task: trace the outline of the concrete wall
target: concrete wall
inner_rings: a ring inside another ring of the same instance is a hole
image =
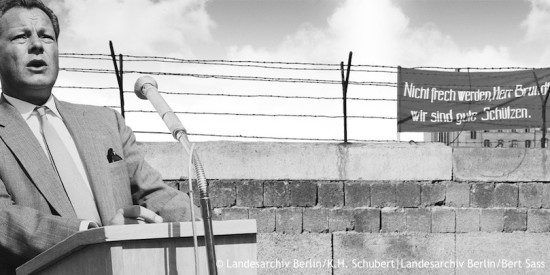
[[[327,143],[250,143],[228,142],[197,143],[196,149],[205,168],[208,178],[219,179],[250,179],[273,180],[283,179],[288,180],[310,179],[321,180],[450,180],[452,176],[452,148],[437,144],[410,145],[406,144],[377,144],[361,145],[355,144],[347,145]],[[142,147],[149,162],[159,169],[167,179],[178,179],[187,177],[186,161],[181,146],[176,143],[148,143]]]
[[[437,144],[354,144],[350,145],[321,143],[259,143],[209,142],[197,144],[197,149],[205,168],[216,219],[256,219],[258,223],[258,259],[265,267],[258,269],[260,274],[550,274],[550,194],[547,149],[453,148]],[[168,183],[185,191],[188,164],[178,143],[149,143],[141,145],[147,160],[162,173]]]

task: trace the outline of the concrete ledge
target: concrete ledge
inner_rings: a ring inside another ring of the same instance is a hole
[[[196,149],[204,166],[207,178],[212,179],[250,179],[273,180],[285,179],[292,180],[309,179],[326,180],[450,180],[452,176],[452,148],[439,144],[423,144],[419,145],[399,144],[351,144],[315,143],[281,143],[205,142],[196,144]],[[180,144],[174,143],[144,143],[140,145],[147,161],[161,173],[165,179],[178,179],[187,177],[187,161]]]
[[[464,181],[503,181],[507,182],[524,181],[550,181],[550,174],[548,170],[550,166],[550,154],[548,150],[537,148],[530,149],[520,148],[454,148],[453,157],[454,176],[455,180]]]

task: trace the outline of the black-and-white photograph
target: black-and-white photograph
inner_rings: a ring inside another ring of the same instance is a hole
[[[0,275],[174,274],[335,274],[550,274],[550,154],[548,148],[550,73],[550,0],[0,0]]]

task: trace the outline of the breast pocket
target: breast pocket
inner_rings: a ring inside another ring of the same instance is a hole
[[[108,164],[108,169],[110,181],[112,182],[113,192],[114,197],[117,207],[127,206],[132,204],[130,181],[126,161],[122,160],[114,162]]]

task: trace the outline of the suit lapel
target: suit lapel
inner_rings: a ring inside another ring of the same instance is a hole
[[[56,105],[63,119],[63,120],[75,142],[77,148],[86,170],[91,187],[93,191],[100,215],[104,224],[111,218],[115,211],[115,207],[112,188],[107,175],[108,168],[107,166],[108,162],[106,157],[107,151],[96,136],[102,134],[102,128],[92,128],[93,123],[89,123],[90,119],[82,109],[70,103],[62,102],[56,100]]]
[[[35,185],[54,209],[62,216],[69,217],[77,217],[60,181],[43,150],[28,126],[21,116],[19,112],[2,97],[0,100],[0,137],[10,149],[19,161]]]

